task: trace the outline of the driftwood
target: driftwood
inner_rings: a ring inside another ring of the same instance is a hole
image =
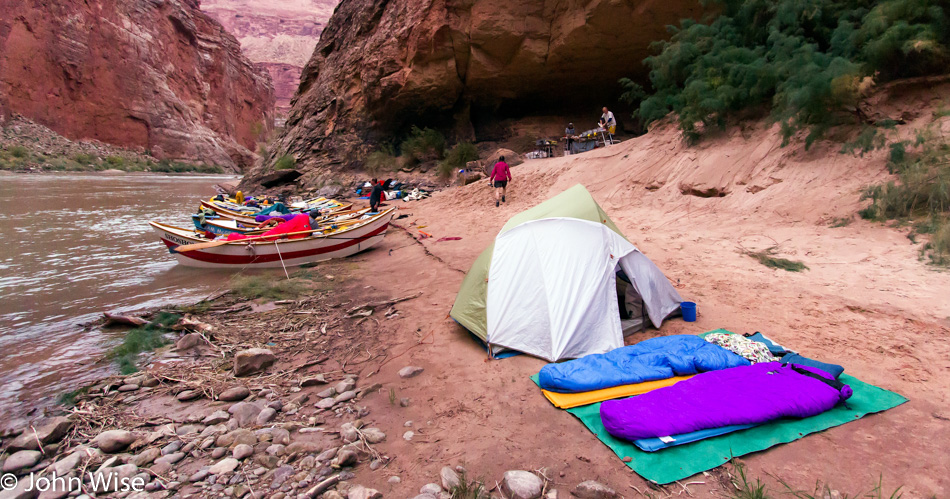
[[[414,295],[372,303],[369,303],[352,308],[346,312],[347,317],[367,317],[373,313],[377,307],[382,307],[391,306],[398,303],[414,299],[419,297],[424,293],[420,292]]]
[[[102,312],[105,319],[104,325],[105,327],[118,326],[130,326],[135,327],[144,325],[148,323],[148,321],[140,317],[111,314],[107,312]]]
[[[315,498],[333,486],[340,482],[340,476],[341,475],[337,474],[326,479],[320,482],[306,492],[306,498]]]

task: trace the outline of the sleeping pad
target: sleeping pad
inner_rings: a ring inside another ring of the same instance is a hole
[[[669,387],[661,388],[629,399],[606,401],[600,407],[600,416],[605,429],[616,438],[634,440],[675,435],[732,425],[756,425],[785,417],[804,418],[821,414],[853,395],[850,387],[835,380],[831,375],[815,368],[769,362],[704,373]]]
[[[271,238],[270,235],[275,239],[285,234],[297,232],[307,231],[311,230],[309,214],[300,214],[295,216],[290,220],[282,223],[258,236],[252,236],[236,233],[228,234],[227,241],[239,240],[251,238],[265,240]],[[299,235],[289,236],[291,238],[301,238],[309,236],[306,234],[297,234]]]
[[[562,393],[578,393],[643,382],[749,365],[750,361],[717,345],[712,344],[697,336],[691,335],[674,335],[649,339],[636,344],[619,348],[603,354],[592,354],[571,361],[543,366],[539,374],[539,386],[545,390]]]

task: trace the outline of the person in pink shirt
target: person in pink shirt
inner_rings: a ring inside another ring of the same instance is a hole
[[[489,177],[489,181],[492,182],[495,189],[496,208],[501,203],[506,201],[505,197],[507,184],[512,179],[509,166],[505,161],[504,156],[501,156],[498,161],[494,166]]]

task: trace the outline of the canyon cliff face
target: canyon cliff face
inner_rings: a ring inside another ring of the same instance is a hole
[[[198,0],[0,0],[0,103],[9,112],[19,113],[73,139],[95,139],[115,145],[150,150],[156,157],[212,163],[231,168],[247,168],[255,161],[254,144],[272,123],[274,98],[269,76],[244,57],[238,43],[222,26],[198,10]]]
[[[686,18],[702,16],[702,6],[695,0],[527,0],[519,2],[495,0],[342,0],[303,72],[300,87],[284,131],[270,160],[286,153],[295,155],[304,168],[355,166],[380,141],[403,135],[411,125],[438,127],[456,139],[475,140],[494,139],[492,124],[504,119],[584,109],[593,127],[602,106],[614,103],[619,92],[618,77],[645,77],[642,59],[651,54],[650,43],[668,37],[666,26]]]
[[[297,89],[302,69],[309,59],[331,15],[339,0],[204,0],[200,8],[216,19],[231,33],[236,36],[248,58],[268,71],[274,83],[277,112],[285,117],[290,108],[290,102]]]

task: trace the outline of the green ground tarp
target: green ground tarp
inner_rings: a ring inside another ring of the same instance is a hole
[[[612,437],[603,426],[599,415],[600,403],[566,410],[576,417],[621,459],[629,456],[632,460],[628,463],[624,463],[643,478],[662,484],[670,483],[719,466],[727,462],[732,458],[767,449],[776,445],[791,442],[809,434],[821,431],[859,419],[868,414],[884,411],[902,404],[908,400],[899,394],[865,383],[851,376],[844,374],[838,379],[852,388],[853,394],[847,402],[819,415],[803,419],[783,419],[753,428],[653,452],[643,452],[632,443]],[[530,378],[537,384],[539,376],[535,375]]]

